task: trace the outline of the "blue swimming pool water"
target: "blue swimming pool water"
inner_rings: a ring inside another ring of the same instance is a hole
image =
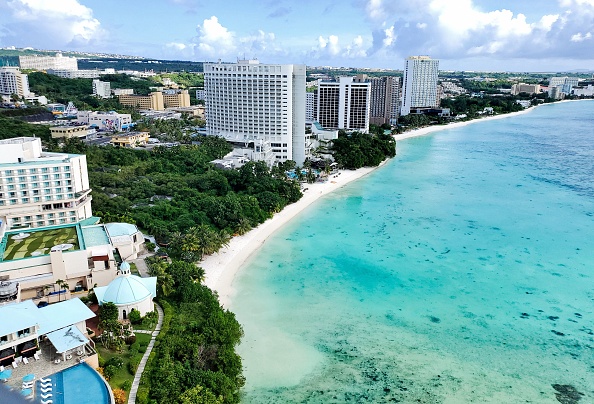
[[[54,404],[109,404],[110,400],[106,385],[100,376],[87,364],[84,363],[70,368],[49,377],[52,381],[53,389],[51,398]],[[43,399],[42,392],[38,389],[38,398]]]

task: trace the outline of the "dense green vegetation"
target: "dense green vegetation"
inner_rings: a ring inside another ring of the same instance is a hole
[[[301,196],[298,183],[287,180],[281,168],[270,169],[262,162],[250,162],[238,170],[223,170],[215,168],[210,162],[227,154],[231,147],[221,138],[205,137],[199,146],[180,146],[172,148],[159,147],[151,151],[89,146],[75,139],[67,141],[62,151],[86,154],[90,181],[93,192],[93,208],[96,215],[103,217],[104,221],[123,220],[135,222],[149,234],[153,234],[161,241],[165,241],[177,233],[186,234],[190,228],[204,225],[217,233],[224,232],[228,234],[240,233],[261,223],[288,204],[297,201]]]
[[[179,72],[181,73],[162,73],[157,76],[153,77],[153,81],[160,81],[164,78],[169,78],[176,83],[182,87],[203,87],[204,83],[204,77],[202,73]]]
[[[86,110],[90,109],[107,111],[112,110],[125,113],[131,113],[130,109],[122,106],[116,97],[104,99],[96,97],[92,95],[92,79],[78,78],[75,79],[63,78],[41,72],[32,72],[28,74],[29,78],[30,89],[37,94],[44,95],[52,102],[56,102],[66,104],[71,101],[80,110]],[[148,94],[150,86],[155,84],[151,82],[143,79],[134,80],[129,76],[122,74],[100,76],[102,80],[111,82],[111,88],[133,88],[137,94]]]
[[[331,149],[335,160],[341,167],[349,169],[356,169],[367,166],[377,166],[384,160],[390,157],[394,157],[396,153],[396,143],[394,139],[391,135],[383,133],[383,129],[378,128],[377,133],[373,133],[367,134],[359,132],[355,132],[348,134],[340,130],[338,139],[334,140]]]
[[[451,115],[467,114],[469,118],[474,118],[478,116],[478,112],[482,112],[487,107],[492,107],[495,114],[515,112],[525,109],[515,101],[520,97],[508,96],[493,97],[489,96],[477,97],[472,97],[463,95],[453,98],[441,99],[441,108],[450,108]]]
[[[51,137],[49,126],[45,125],[41,125],[31,124],[15,118],[5,118],[3,113],[0,111],[0,140],[21,136],[33,137],[34,136],[39,137],[44,140],[49,140]]]
[[[161,294],[160,301],[165,313],[165,319],[150,360],[145,369],[137,398],[139,403],[239,403],[239,389],[244,385],[240,358],[235,352],[234,347],[240,342],[243,332],[233,313],[222,308],[215,293],[201,283],[203,272],[193,264],[175,260],[170,264],[154,260],[150,264],[150,273],[158,276],[158,287]],[[171,283],[169,288],[162,285],[167,282]]]

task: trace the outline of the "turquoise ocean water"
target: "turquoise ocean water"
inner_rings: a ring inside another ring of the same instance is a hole
[[[246,403],[340,402],[505,403],[557,403],[553,384],[570,385],[581,393],[581,403],[594,403],[594,100],[542,106],[518,117],[482,122],[398,142],[398,156],[366,177],[320,200],[269,239],[258,253],[246,263],[233,284],[237,292],[230,306],[246,330],[239,352],[244,361],[246,383],[244,399]]]

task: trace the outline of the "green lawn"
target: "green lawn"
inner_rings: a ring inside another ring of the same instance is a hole
[[[112,378],[108,381],[112,389],[122,389],[122,387],[127,380],[129,380],[131,384],[135,376],[130,372],[128,365],[130,361],[133,357],[130,353],[130,345],[125,345],[122,352],[118,352],[107,349],[100,344],[97,344],[96,347],[102,359],[107,362],[114,357],[120,357],[123,361],[123,365],[118,370]],[[137,333],[136,336],[136,340],[141,346],[146,348],[150,342],[151,336],[150,334]],[[137,360],[137,364],[145,353],[139,352],[134,355]],[[126,391],[127,396],[130,391]]]
[[[52,247],[61,244],[71,244],[74,246],[67,251],[80,249],[75,225],[57,229],[28,232],[10,233],[7,236],[7,242],[3,260],[9,260],[49,254]],[[28,235],[22,239],[21,235]]]

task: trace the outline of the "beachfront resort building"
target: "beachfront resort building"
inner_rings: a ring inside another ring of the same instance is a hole
[[[405,62],[404,75],[402,89],[402,104],[400,113],[404,116],[413,113],[418,113],[425,109],[435,108],[439,106],[438,87],[438,77],[439,61],[426,56],[410,56]]]
[[[371,97],[371,83],[352,77],[341,77],[336,81],[323,81],[321,78],[318,82],[317,103],[317,121],[324,129],[343,129],[349,131],[357,131],[366,132],[369,130]]]
[[[22,98],[29,97],[31,93],[29,89],[28,76],[22,73],[18,67],[0,67],[0,95],[10,95],[15,94]]]
[[[205,101],[207,113],[206,120],[207,135],[224,137],[227,141],[251,151],[250,159],[266,161],[269,165],[288,160],[294,160],[301,166],[305,160],[305,87],[306,67],[302,65],[284,64],[261,64],[256,60],[241,60],[234,64],[212,63],[204,64]]]
[[[21,69],[27,69],[45,71],[49,69],[60,70],[78,70],[78,65],[77,58],[73,57],[65,57],[59,52],[54,56],[23,55],[19,56],[19,65]]]
[[[96,354],[87,335],[86,320],[96,316],[80,299],[76,298],[45,307],[39,308],[30,300],[0,306],[0,317],[4,321],[0,321],[0,365],[6,367],[12,365],[15,369],[22,365],[26,370],[29,361],[39,361],[41,355],[45,361],[50,360],[56,363],[72,359],[72,354],[83,358],[92,365],[98,366]]]
[[[548,92],[550,98],[559,99],[566,95],[571,94],[573,88],[579,86],[579,78],[573,77],[564,76],[562,77],[551,77],[549,81]]]
[[[71,291],[81,291],[97,285],[106,285],[116,277],[118,263],[127,258],[135,259],[144,240],[142,234],[134,225],[113,223],[102,225],[97,224],[100,219],[92,216],[91,199],[85,155],[43,152],[39,138],[15,138],[0,141],[0,283],[0,302],[24,299],[36,299],[51,303],[68,297]]]
[[[517,95],[521,93],[534,94],[536,94],[540,93],[541,89],[540,85],[538,84],[517,83],[512,85],[511,92],[512,95]]]

